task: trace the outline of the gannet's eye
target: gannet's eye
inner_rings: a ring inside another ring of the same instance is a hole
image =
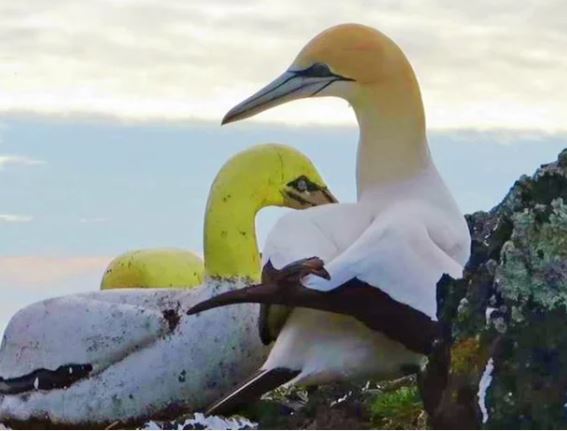
[[[305,180],[303,179],[302,179],[298,181],[296,185],[297,190],[298,190],[301,192],[305,192],[307,189],[307,184]]]
[[[295,73],[302,76],[307,77],[328,77],[335,76],[331,71],[327,65],[322,63],[315,63],[306,69],[300,71],[296,71]]]

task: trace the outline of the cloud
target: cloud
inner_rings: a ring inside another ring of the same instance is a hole
[[[0,81],[3,85],[0,112],[10,113],[27,112],[54,115],[107,115],[129,120],[181,120],[196,119],[219,120],[226,110],[285,69],[305,42],[325,27],[345,21],[355,21],[378,27],[394,38],[407,53],[418,73],[423,91],[430,125],[439,128],[472,127],[538,128],[548,130],[567,129],[567,86],[563,85],[567,59],[563,54],[567,33],[563,18],[567,13],[567,3],[561,0],[527,0],[521,3],[509,0],[499,2],[456,0],[358,0],[330,3],[326,0],[314,0],[307,5],[303,0],[247,0],[234,3],[223,0],[200,2],[148,0],[94,0],[87,2],[50,1],[48,7],[31,0],[0,4],[0,37],[4,42],[0,48]],[[280,108],[260,116],[258,120],[290,123],[349,123],[354,119],[343,103],[310,101]]]
[[[15,155],[0,155],[0,171],[5,167],[10,166],[32,166],[43,165],[47,163],[41,160],[33,159],[25,156]]]
[[[111,258],[99,256],[67,257],[17,256],[13,257],[0,257],[0,291],[2,295],[2,301],[0,301],[0,333],[3,331],[11,316],[23,307],[35,302],[45,299],[64,295],[97,290],[104,271]]]
[[[26,215],[10,214],[0,214],[0,223],[25,223],[30,222],[34,219],[32,218],[34,217]]]
[[[54,257],[32,256],[17,256],[13,257],[0,257],[0,286],[8,286],[32,290],[37,290],[44,291],[51,285],[64,284],[71,279],[75,280],[82,277],[101,277],[111,258],[98,256],[74,257]]]

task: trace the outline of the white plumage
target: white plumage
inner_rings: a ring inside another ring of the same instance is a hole
[[[271,261],[277,269],[306,256],[319,256],[326,262],[325,267],[331,276],[329,280],[310,275],[301,283],[306,287],[322,291],[329,291],[354,278],[378,287],[396,300],[409,305],[436,320],[435,285],[444,273],[457,277],[461,276],[463,266],[468,258],[469,240],[467,226],[457,207],[434,167],[430,166],[426,172],[410,181],[381,189],[377,188],[362,197],[357,204],[336,204],[288,214],[278,221],[267,240],[263,256],[265,262]],[[402,373],[400,365],[419,365],[423,358],[377,332],[370,329],[352,317],[308,309],[298,308],[291,313],[262,369],[285,367],[303,371],[292,382],[307,383],[347,379],[354,376],[388,377]]]

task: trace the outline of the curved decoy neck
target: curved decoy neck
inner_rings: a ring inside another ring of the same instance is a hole
[[[227,182],[213,184],[207,205],[205,218],[204,243],[205,277],[236,278],[248,278],[252,280],[259,280],[261,263],[256,236],[255,225],[255,216],[263,205],[257,192],[254,188],[245,187],[241,184]]]

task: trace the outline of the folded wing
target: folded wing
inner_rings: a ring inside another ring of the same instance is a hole
[[[38,384],[43,387],[40,377],[59,378],[55,372],[60,368],[80,379],[79,370],[87,374],[95,374],[135,350],[150,344],[173,329],[179,291],[163,291],[154,293],[133,290],[125,294],[110,292],[99,292],[91,294],[67,296],[43,301],[24,308],[12,318],[5,332],[0,351],[0,386],[0,392],[14,392],[12,383],[22,385],[22,381],[36,378],[42,369]],[[24,384],[21,389],[30,389]]]

